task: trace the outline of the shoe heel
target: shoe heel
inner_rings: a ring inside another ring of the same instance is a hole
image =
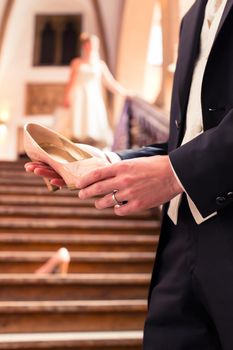
[[[58,186],[54,185],[53,186],[47,178],[43,178],[44,181],[47,187],[50,192],[54,192],[60,189]]]

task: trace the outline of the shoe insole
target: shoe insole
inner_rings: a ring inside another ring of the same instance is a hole
[[[83,157],[76,152],[77,153],[77,157],[75,154],[75,157],[68,152],[68,151],[61,148],[52,144],[44,143],[39,145],[41,146],[40,147],[52,157],[53,159],[62,163],[66,163],[78,161],[83,159]]]

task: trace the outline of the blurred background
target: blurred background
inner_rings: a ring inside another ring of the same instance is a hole
[[[142,346],[143,327],[147,309],[147,294],[160,231],[160,209],[156,208],[124,217],[116,217],[111,207],[101,212],[95,209],[93,200],[81,201],[75,192],[64,189],[54,192],[49,192],[42,179],[24,171],[24,164],[27,160],[23,145],[23,125],[28,122],[36,122],[65,133],[64,121],[69,110],[64,100],[71,71],[70,61],[83,55],[80,34],[85,32],[100,38],[100,57],[105,63],[105,69],[114,94],[100,84],[98,69],[96,74],[92,59],[85,67],[84,72],[76,71],[77,78],[84,73],[82,83],[92,80],[94,88],[101,87],[107,118],[106,131],[109,124],[113,137],[106,147],[113,150],[138,147],[155,142],[166,141],[168,134],[170,99],[178,46],[179,26],[182,17],[192,4],[194,0],[0,0],[0,316],[0,350],[16,349],[21,350],[53,349],[60,350],[140,350]],[[84,103],[87,113],[78,114],[96,128],[101,122],[101,112],[97,121],[97,106],[100,101],[93,105],[87,98]],[[90,46],[86,46],[86,58],[90,56]],[[101,132],[102,141],[107,137],[106,132]],[[101,147],[100,140],[94,140],[96,145]],[[94,113],[87,112],[94,106]],[[78,138],[89,136],[81,133]],[[78,121],[75,126],[80,130]]]
[[[70,0],[0,0],[0,7],[0,159],[14,160],[23,151],[22,138],[22,126],[29,121],[39,122],[48,126],[53,125],[56,108],[62,104],[64,89],[69,77],[69,64],[72,58],[80,55],[80,44],[78,38],[79,34],[84,31],[99,36],[101,43],[101,56],[117,80],[124,86],[149,103],[159,107],[167,117],[169,111],[171,90],[177,50],[179,25],[182,16],[193,2],[193,0]],[[120,96],[113,98],[106,96],[109,115],[109,121],[114,132],[118,124],[124,103]]]

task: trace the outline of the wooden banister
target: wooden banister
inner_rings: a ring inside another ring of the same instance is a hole
[[[160,109],[137,97],[132,98],[127,98],[125,101],[119,123],[116,130],[114,138],[113,150],[115,151],[129,148],[133,148],[140,147],[155,143],[163,142],[167,140],[168,136],[168,132],[169,124],[168,119],[165,113]]]

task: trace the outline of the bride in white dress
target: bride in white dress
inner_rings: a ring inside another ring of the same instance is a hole
[[[96,36],[83,33],[80,38],[82,51],[82,57],[74,59],[71,63],[71,72],[69,81],[66,88],[64,100],[64,106],[70,108],[71,115],[70,132],[71,138],[77,141],[96,145],[100,147],[110,146],[112,142],[112,132],[109,123],[103,95],[103,86],[112,92],[121,94],[123,96],[127,96],[127,90],[120,85],[114,78],[105,63],[100,59],[99,52],[99,40]]]

